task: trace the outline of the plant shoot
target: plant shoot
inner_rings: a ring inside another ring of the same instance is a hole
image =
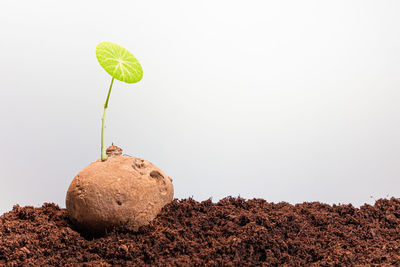
[[[112,87],[115,79],[128,83],[134,83],[138,82],[142,79],[143,75],[143,71],[141,66],[137,59],[126,49],[116,44],[109,42],[102,42],[97,45],[96,50],[96,56],[98,61],[105,71],[111,75],[112,77],[106,100],[104,106],[104,110],[102,119],[101,134],[101,160],[104,161],[107,159],[106,148],[104,142],[105,116],[111,92]]]

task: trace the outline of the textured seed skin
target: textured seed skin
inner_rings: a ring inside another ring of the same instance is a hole
[[[92,163],[81,171],[73,180],[70,185],[66,197],[66,205],[71,221],[75,223],[81,229],[97,234],[101,234],[108,230],[115,228],[123,228],[136,231],[140,226],[148,224],[152,220],[153,220],[165,205],[172,201],[174,192],[171,178],[149,161],[138,158],[127,156],[113,155],[105,161],[98,160]]]

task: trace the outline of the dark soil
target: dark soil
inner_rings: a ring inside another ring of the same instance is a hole
[[[140,228],[139,232],[131,232],[115,231],[99,238],[83,236],[73,228],[68,219],[67,212],[53,204],[45,204],[40,208],[14,206],[13,210],[0,217],[0,266],[41,266],[45,265],[60,266],[119,266],[279,266],[284,265],[297,266],[314,265],[318,266],[385,265],[400,266],[400,199],[379,199],[374,206],[365,205],[358,209],[350,205],[327,205],[316,202],[293,205],[286,203],[273,204],[261,199],[247,200],[228,197],[215,204],[211,201],[197,202],[191,199],[185,200],[175,200],[164,208],[162,212],[150,225]]]

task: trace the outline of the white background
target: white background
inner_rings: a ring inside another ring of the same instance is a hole
[[[263,198],[270,202],[288,202],[319,201],[327,203],[352,203],[355,207],[381,197],[400,196],[400,1],[186,1],[4,1],[0,3],[0,171],[0,214],[11,209],[14,204],[40,206],[44,202],[54,202],[64,207],[65,193],[73,177],[82,169],[100,156],[100,133],[102,110],[111,78],[99,65],[95,56],[95,46],[102,41],[116,42],[129,50],[141,61],[144,72],[144,79],[136,84],[115,83],[111,96],[106,123],[106,141],[121,146],[125,153],[150,160],[174,179],[175,197],[218,200],[229,195],[250,198]]]

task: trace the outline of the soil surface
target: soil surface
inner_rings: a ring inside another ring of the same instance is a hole
[[[374,206],[365,205],[357,209],[350,205],[329,205],[316,202],[293,205],[286,203],[273,204],[261,199],[246,200],[228,197],[214,204],[211,200],[200,202],[190,199],[176,200],[164,207],[160,215],[149,225],[141,227],[138,232],[114,231],[102,237],[95,238],[78,233],[71,224],[66,211],[53,204],[45,204],[40,208],[14,206],[13,210],[0,216],[0,266],[158,266],[280,266],[284,265],[297,266],[341,266],[364,265],[375,266],[400,265],[400,199],[379,199]]]

